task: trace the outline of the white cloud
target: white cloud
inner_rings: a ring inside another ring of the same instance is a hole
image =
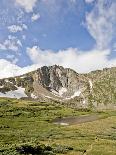
[[[86,15],[86,25],[88,30],[91,35],[96,41],[97,47],[100,49],[104,49],[109,47],[111,42],[113,38],[115,33],[116,33],[116,12],[115,14],[116,6],[116,2],[114,1],[108,0],[110,1],[104,0],[97,0],[95,6],[91,12]]]
[[[73,69],[80,73],[90,72],[90,71],[98,69],[102,69],[105,67],[107,67],[116,66],[116,59],[110,60],[108,60],[108,57],[110,53],[110,50],[106,50],[102,51],[96,50],[89,51],[85,53],[86,52],[79,51],[76,49],[70,48],[66,50],[59,51],[55,53],[54,51],[48,50],[41,50],[39,47],[35,46],[31,48],[27,48],[27,53],[31,60],[34,64],[38,64],[39,67],[46,65],[52,65],[56,64],[59,65],[66,67],[68,67]]]
[[[73,69],[79,73],[84,73],[89,72],[93,70],[100,69],[102,69],[106,67],[111,67],[116,66],[116,59],[113,59],[109,60],[108,57],[109,53],[110,55],[110,51],[109,50],[101,51],[93,50],[86,53],[81,52],[76,49],[70,48],[66,50],[60,51],[59,51],[56,53],[50,50],[46,50],[44,51],[39,48],[40,47],[35,46],[31,48],[27,48],[27,53],[34,64],[30,66],[24,67],[22,68],[4,59],[0,59],[0,78],[12,77],[20,75],[22,75],[31,71],[33,71],[45,65],[47,65],[47,66],[56,64],[59,65]]]
[[[21,48],[22,44],[20,40],[18,39],[16,39],[18,38],[10,35],[8,36],[8,40],[7,38],[3,43],[0,43],[0,50],[11,50],[15,52],[17,52],[20,46]]]
[[[27,53],[29,57],[34,64],[34,65],[22,68],[12,63],[16,63],[16,61],[11,55],[6,58],[10,60],[10,61],[5,60],[4,59],[0,59],[0,78],[1,78],[20,75],[36,69],[44,65],[55,65],[53,64],[61,65],[65,67],[68,67],[73,69],[80,73],[90,72],[90,71],[98,69],[101,69],[105,67],[109,67],[116,66],[116,58],[108,60],[108,56],[110,55],[110,50],[105,49],[109,49],[109,45],[115,33],[115,26],[116,16],[115,12],[116,8],[116,4],[113,0],[111,4],[107,3],[105,5],[105,0],[97,0],[95,4],[95,6],[90,13],[86,14],[86,22],[87,28],[91,35],[96,41],[97,46],[96,47],[96,48],[92,50],[87,52],[79,51],[78,49],[70,48],[66,50],[61,50],[57,52],[55,52],[51,50],[42,50],[37,46],[35,46],[31,48],[27,48]],[[22,45],[21,41],[16,37],[10,36],[8,36],[8,40],[7,38],[3,43],[0,43],[0,49],[5,50],[11,50],[17,52],[18,50]],[[34,8],[37,1],[38,0],[15,0],[20,7],[24,8],[26,12],[33,12],[33,8]],[[52,6],[53,11],[52,13],[59,11],[60,11],[61,6],[61,2],[57,1],[58,5],[56,5],[55,0],[42,0],[46,5],[46,9],[49,4],[48,11]],[[18,27],[18,25],[14,25],[14,26],[10,24],[11,25],[10,30],[10,31],[14,33],[20,31],[22,31],[22,29],[27,29],[26,25],[22,25]],[[36,14],[32,13],[32,18],[31,18],[33,21],[38,19],[40,14]],[[93,0],[87,0],[85,1],[89,3],[95,1]],[[23,35],[22,38],[25,39],[26,35]],[[70,2],[75,2],[75,0],[70,0]],[[114,50],[116,46],[114,44]],[[9,62],[12,60],[14,60],[15,61]],[[21,18],[22,20],[22,15]]]
[[[15,0],[17,5],[18,5],[24,9],[26,10],[24,11],[28,12],[26,13],[33,12],[33,8],[35,7],[37,0]]]
[[[26,39],[26,35],[22,35],[22,39],[25,40]]]
[[[40,18],[40,14],[39,13],[37,14],[33,14],[31,18],[32,21],[35,21],[39,19]]]
[[[8,26],[8,30],[13,33],[15,33],[19,31],[22,31],[23,30],[21,26],[15,25],[10,25],[12,26]]]
[[[26,24],[22,24],[22,28],[26,30],[28,29],[27,25]]]
[[[86,3],[91,3],[95,1],[96,0],[85,0]]]
[[[27,27],[25,24],[20,25],[22,26],[18,25],[12,25],[8,26],[8,30],[13,33],[15,33],[19,31],[20,32],[28,28]]]
[[[17,75],[22,75],[29,72],[34,70],[38,68],[38,66],[36,65],[29,66],[22,68],[12,63],[11,62],[4,59],[0,59],[0,79],[10,77],[19,76]]]
[[[0,59],[0,78],[8,77],[13,76],[14,76],[16,72],[21,68],[17,66],[6,60],[2,59]]]

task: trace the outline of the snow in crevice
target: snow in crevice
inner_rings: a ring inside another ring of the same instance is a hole
[[[43,95],[44,97],[52,99],[52,97],[45,95]]]
[[[59,90],[59,95],[62,96],[66,91],[67,93],[67,89],[63,87]]]
[[[59,97],[59,93],[53,89],[51,89],[52,94],[55,96]]]
[[[81,92],[80,90],[79,90],[75,92],[74,95],[71,96],[71,98],[73,98],[77,96],[80,96]]]
[[[81,95],[81,91],[79,90],[75,92],[71,97],[67,97],[66,100],[68,100],[72,99],[76,97],[79,97]]]
[[[86,103],[85,98],[83,101],[83,105],[87,104]]]
[[[7,79],[5,79],[5,82],[9,82],[9,80]]]
[[[53,98],[49,96],[44,94],[39,94],[44,97],[52,99],[50,98]]]
[[[22,76],[20,77],[21,79],[26,78],[26,76]]]
[[[15,98],[19,99],[23,97],[28,97],[25,93],[25,88],[17,87],[17,90],[9,91],[5,93],[1,93],[0,91],[0,97],[6,97],[11,98]]]
[[[36,99],[37,99],[37,96],[32,93],[31,94],[31,98]]]
[[[43,97],[50,99],[54,99],[55,101],[55,98],[47,95],[41,94]]]
[[[7,83],[9,83],[13,84],[9,79],[5,79],[6,84]]]
[[[89,80],[90,89],[94,88],[93,87],[93,84],[91,80]]]
[[[52,94],[58,97],[60,96],[61,98],[63,94],[67,92],[67,89],[63,87],[61,88],[60,88],[58,92],[52,89],[51,90]]]

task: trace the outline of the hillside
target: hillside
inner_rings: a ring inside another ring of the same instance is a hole
[[[35,100],[44,101],[54,100],[61,103],[66,104],[72,107],[81,108],[97,108],[102,109],[106,108],[111,109],[116,107],[116,67],[100,70],[94,71],[88,74],[79,74],[77,73],[73,70],[68,68],[64,68],[61,66],[53,65],[55,66],[48,66],[50,67],[45,66],[35,71],[26,74],[21,76],[8,78],[6,79],[1,79],[0,82],[0,97],[20,98]]]
[[[44,103],[32,101],[27,101],[19,99],[20,100],[14,99],[5,99],[1,98],[0,101],[0,155],[87,155],[115,155],[116,137],[116,112],[108,110],[109,111],[104,111],[96,112],[84,110],[79,110],[61,105],[54,102],[48,102]],[[58,119],[60,121],[58,124]]]

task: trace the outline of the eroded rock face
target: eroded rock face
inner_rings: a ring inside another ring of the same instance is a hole
[[[67,98],[69,99],[74,96],[74,97],[76,96],[80,96],[75,92],[80,92],[80,94],[86,90],[89,84],[89,82],[87,78],[82,75],[77,74],[76,72],[70,69],[66,69],[60,66],[56,66],[56,65],[54,66],[46,67],[46,66],[39,69],[35,72],[33,78],[34,76],[34,80],[37,86],[37,84],[38,84],[42,86],[53,94],[55,93],[58,96],[63,98]],[[75,94],[75,96],[73,95]]]
[[[15,90],[21,90],[21,88],[25,88],[23,89],[25,93],[23,96],[27,96],[30,98],[37,99],[42,101],[51,100],[56,100],[58,101],[67,103],[72,106],[77,107],[87,108],[88,106],[91,107],[100,107],[100,103],[103,108],[103,104],[109,104],[115,106],[116,100],[116,69],[115,67],[110,69],[105,69],[102,71],[95,71],[88,74],[79,74],[77,73],[73,70],[68,68],[64,68],[61,66],[53,65],[55,66],[48,66],[50,67],[45,66],[40,68],[37,70],[30,73],[26,74],[25,75],[12,78],[9,78],[0,80],[0,96],[1,96],[7,92],[11,91],[18,92]]]
[[[43,100],[47,98],[48,99],[50,99],[62,101],[67,101],[76,97],[80,97],[83,98],[82,102],[85,103],[83,102],[87,101],[85,95],[83,94],[85,90],[86,90],[90,87],[88,87],[89,83],[88,79],[85,76],[81,75],[80,75],[74,71],[68,68],[64,68],[60,66],[55,65],[49,67],[45,66],[33,72],[18,77],[5,79],[0,80],[1,90],[2,93],[8,92],[12,90],[13,91],[19,89],[19,87],[21,87],[25,89],[25,94],[29,97],[37,98]]]

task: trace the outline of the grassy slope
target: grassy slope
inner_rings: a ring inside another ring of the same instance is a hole
[[[88,155],[115,155],[116,135],[116,116],[114,111],[99,112],[100,118],[104,118],[96,121],[70,126],[61,126],[53,124],[49,121],[57,117],[62,117],[79,115],[83,115],[92,113],[91,111],[87,112],[77,111],[73,109],[64,107],[56,104],[50,103],[41,103],[21,100],[9,99],[0,99],[0,150],[1,150],[0,154],[5,155],[9,155],[18,154],[15,149],[18,145],[19,146],[26,144],[34,146],[38,145],[39,143],[49,145],[57,150],[56,152],[61,152],[58,154],[66,153],[69,155],[83,155],[81,154]],[[72,151],[65,148],[72,147],[73,149]]]

